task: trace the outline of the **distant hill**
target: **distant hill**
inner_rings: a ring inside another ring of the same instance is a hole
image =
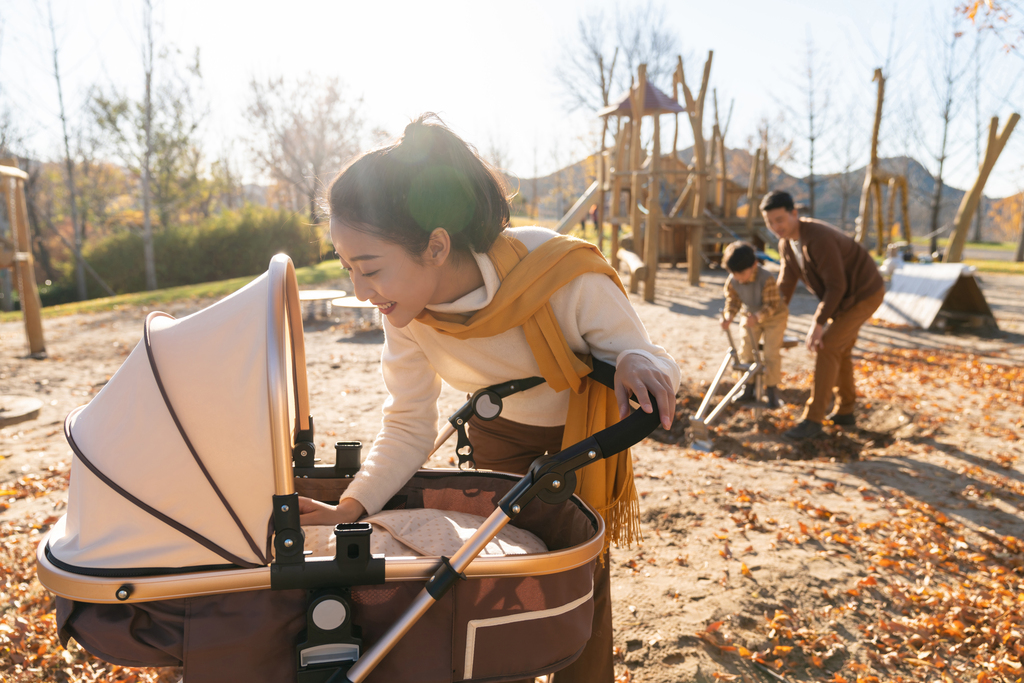
[[[534,192],[539,198],[539,217],[544,218],[560,218],[595,179],[593,157],[589,157],[549,175],[536,178],[508,178],[513,188],[519,187],[519,202],[532,203]],[[840,226],[844,224],[842,213],[844,192],[846,196],[845,226],[852,231],[859,208],[860,197],[866,168],[862,167],[845,174],[817,175],[815,217]],[[880,166],[885,172],[905,174],[908,179],[911,229],[914,235],[924,235],[930,231],[931,205],[936,182],[926,168],[913,158],[905,157],[880,159]],[[770,179],[769,188],[789,191],[798,203],[807,203],[809,195],[805,179],[794,177],[776,166]],[[743,149],[726,149],[727,173],[732,180],[746,186],[749,179],[751,155]],[[951,224],[965,191],[944,183],[938,226]],[[692,158],[692,147],[678,152],[679,158],[688,163]],[[984,216],[998,199],[984,197],[983,202]],[[982,239],[989,239],[991,227],[985,222],[982,231]],[[900,220],[900,210],[897,203],[895,220]]]

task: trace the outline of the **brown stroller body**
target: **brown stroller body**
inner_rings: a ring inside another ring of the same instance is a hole
[[[184,666],[185,683],[232,680],[313,683],[328,681],[505,681],[556,671],[575,659],[591,636],[594,564],[603,547],[604,525],[600,517],[572,493],[576,468],[629,446],[653,430],[658,418],[637,412],[604,438],[600,434],[536,465],[527,476],[447,470],[420,471],[385,507],[395,509],[433,508],[487,517],[477,532],[451,557],[387,557],[371,554],[369,524],[337,525],[335,557],[305,557],[296,495],[337,501],[358,465],[358,444],[340,444],[335,466],[314,466],[298,290],[290,260],[278,255],[265,275],[213,306],[180,320],[151,313],[141,342],[92,403],[71,413],[64,429],[74,453],[68,511],[41,542],[37,553],[40,582],[58,595],[57,625],[63,643],[72,638],[101,659],[128,666]],[[477,558],[484,545],[512,520],[544,541],[547,553]]]

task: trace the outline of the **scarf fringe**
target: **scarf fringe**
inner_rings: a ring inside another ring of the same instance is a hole
[[[598,510],[606,522],[606,533],[603,551],[607,552],[612,542],[617,547],[631,547],[635,543],[639,545],[643,543],[642,531],[640,525],[640,510],[638,492],[631,477],[619,497],[608,506]]]

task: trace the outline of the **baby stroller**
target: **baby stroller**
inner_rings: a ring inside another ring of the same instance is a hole
[[[291,260],[278,254],[266,274],[215,305],[179,320],[162,313],[149,314],[143,339],[100,393],[66,418],[65,435],[74,452],[67,514],[52,527],[37,549],[39,581],[57,595],[57,627],[64,645],[72,637],[91,654],[125,666],[183,666],[185,683],[224,681],[323,683],[369,681],[507,681],[554,671],[574,661],[589,638],[593,609],[593,566],[603,547],[604,521],[573,493],[576,469],[633,445],[657,427],[657,412],[636,411],[627,419],[557,454],[541,457],[524,477],[492,472],[420,471],[385,508],[451,510],[487,518],[451,556],[383,556],[370,553],[371,526],[363,523],[336,526],[334,556],[307,557],[298,512],[298,494],[336,502],[358,467],[359,443],[339,442],[334,466],[315,463],[297,285]],[[511,521],[543,540],[547,553],[478,557],[480,551]],[[481,404],[501,403],[499,394]]]

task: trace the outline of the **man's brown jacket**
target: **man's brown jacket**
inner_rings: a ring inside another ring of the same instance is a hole
[[[799,279],[821,300],[815,314],[815,321],[823,325],[882,288],[884,284],[875,262],[865,248],[853,239],[827,223],[800,217],[799,242],[804,264],[802,269],[794,252],[798,245],[796,241],[781,239],[779,245],[782,266],[778,281],[781,296],[788,306]]]

